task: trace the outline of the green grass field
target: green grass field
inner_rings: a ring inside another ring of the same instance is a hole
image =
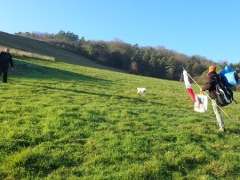
[[[57,61],[47,61],[24,58],[14,59],[15,65],[15,71],[10,70],[8,83],[0,86],[1,95],[0,118],[0,179],[35,179],[57,179],[110,180],[114,179],[125,180],[162,180],[181,180],[213,180],[217,179],[228,180],[240,179],[240,170],[239,121],[240,115],[238,111],[240,106],[234,103],[222,109],[233,119],[228,119],[224,116],[227,131],[224,133],[217,130],[216,121],[209,103],[208,113],[198,113],[193,111],[193,103],[187,93],[184,83],[126,74],[97,68],[85,67]],[[137,87],[147,87],[147,93],[143,95],[137,94]],[[234,93],[236,101],[240,102],[240,93]],[[198,93],[198,87],[193,84],[193,89]]]

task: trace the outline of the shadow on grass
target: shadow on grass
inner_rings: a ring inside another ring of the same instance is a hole
[[[22,77],[32,79],[36,79],[40,80],[43,79],[47,79],[51,80],[52,79],[62,81],[67,81],[88,82],[94,85],[105,86],[105,87],[116,82],[113,82],[113,81],[95,77],[88,76],[80,73],[77,73],[49,67],[38,65],[26,62],[18,61],[16,60],[15,64],[16,70],[16,71],[11,72],[11,76],[14,76],[20,78]],[[124,96],[117,94],[109,94],[109,91],[103,91],[107,93],[104,93],[94,92],[90,90],[85,91],[83,90],[79,90],[71,88],[61,88],[57,86],[58,82],[56,80],[56,87],[54,87],[54,85],[51,81],[51,85],[42,82],[36,85],[37,84],[21,84],[24,85],[31,86],[35,88],[37,87],[41,87],[45,89],[48,89],[60,91],[66,91],[76,93],[80,93],[84,94],[93,95],[110,98],[114,98],[118,100],[122,100],[123,99],[136,103],[149,103],[157,105],[166,105],[161,103],[150,101],[147,99],[142,99],[138,97],[134,97]]]
[[[45,79],[56,79],[66,81],[72,81],[72,80],[76,81],[97,82],[98,84],[105,85],[105,86],[111,83],[112,83],[112,81],[100,78],[88,76],[80,73],[78,73],[62,70],[44,66],[34,64],[25,62],[21,62],[16,60],[14,64],[15,64],[15,71],[13,71],[9,70],[9,72],[10,76],[22,78],[21,77],[32,79],[40,79],[38,80]]]
[[[93,95],[101,97],[106,97],[108,100],[109,98],[113,99],[113,98],[117,100],[126,100],[129,102],[136,103],[140,105],[140,104],[144,104],[144,105],[148,103],[149,105],[149,103],[153,105],[166,106],[166,104],[158,103],[159,102],[150,101],[147,99],[142,99],[139,97],[135,97],[125,96],[117,94],[110,94],[109,91],[102,90],[107,93],[102,93],[96,92],[89,90],[79,90],[72,88],[67,88],[53,87],[51,82],[51,85],[42,83],[37,85],[31,84],[27,84],[21,83],[21,85],[27,86],[35,88],[40,88],[38,87],[49,90],[63,91],[65,95],[66,93],[64,92],[70,92],[78,94],[82,94]],[[102,82],[98,83],[101,85]]]

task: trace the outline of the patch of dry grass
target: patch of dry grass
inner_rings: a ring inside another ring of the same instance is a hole
[[[18,49],[13,48],[9,49],[11,50],[11,54],[14,56],[21,57],[26,57],[40,59],[44,60],[55,61],[55,57],[51,56],[49,56],[41,54],[33,53]],[[0,49],[3,50],[4,50],[6,46],[4,46],[0,45]]]

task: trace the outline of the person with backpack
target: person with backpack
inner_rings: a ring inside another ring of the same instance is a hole
[[[212,107],[214,112],[216,116],[218,127],[219,125],[219,130],[225,132],[225,128],[223,119],[221,115],[221,112],[216,100],[217,96],[216,91],[216,87],[218,79],[218,74],[216,72],[216,67],[213,65],[211,65],[207,74],[206,75],[206,81],[205,85],[201,88],[200,89],[201,92],[208,90],[209,92],[209,96],[211,99]]]
[[[3,83],[7,83],[7,82],[8,73],[9,63],[12,69],[13,71],[14,69],[14,67],[12,57],[10,53],[9,54],[10,49],[8,47],[4,50],[6,51],[1,52],[0,57],[0,75],[3,74]]]

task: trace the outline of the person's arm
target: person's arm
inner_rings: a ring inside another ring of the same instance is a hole
[[[10,57],[10,62],[9,60],[11,68],[14,69],[14,65],[13,62],[12,57],[9,53]]]
[[[202,88],[201,87],[200,91],[205,91],[210,89],[211,85],[211,83],[212,81],[210,76],[207,76],[206,78],[206,82]]]
[[[203,91],[209,90],[211,86],[211,84],[210,83],[206,83],[201,89]]]

